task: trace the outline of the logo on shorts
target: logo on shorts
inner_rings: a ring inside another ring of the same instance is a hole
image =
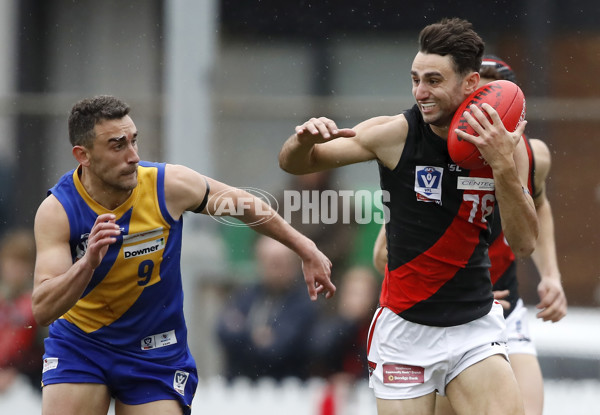
[[[166,332],[145,337],[145,338],[141,340],[141,350],[149,350],[163,347],[172,345],[177,343],[177,340],[174,329],[170,331]]]
[[[383,364],[383,384],[401,384],[424,383],[424,367],[399,364]]]
[[[368,362],[368,367],[369,377],[372,376],[372,375],[376,369],[377,365],[376,363],[369,361]]]
[[[178,370],[175,373],[173,381],[173,386],[176,392],[183,396],[185,395],[185,387],[187,382],[189,378],[189,373],[184,371]]]
[[[43,361],[43,369],[42,373],[45,373],[46,371],[56,369],[58,365],[58,358],[45,358]]]

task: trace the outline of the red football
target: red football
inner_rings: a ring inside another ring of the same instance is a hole
[[[469,134],[477,136],[473,129],[468,123],[463,115],[466,110],[470,113],[469,105],[474,104],[482,110],[487,117],[487,112],[481,108],[482,103],[487,103],[495,109],[500,117],[506,129],[511,132],[515,131],[519,123],[524,120],[526,108],[524,95],[522,91],[515,83],[504,80],[497,80],[480,87],[463,102],[456,111],[450,125],[447,143],[450,156],[455,163],[461,167],[469,170],[483,168],[487,163],[475,145],[458,137],[454,130],[459,129]]]

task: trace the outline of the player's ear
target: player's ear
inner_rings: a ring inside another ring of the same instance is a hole
[[[73,155],[80,165],[88,167],[89,165],[89,161],[90,159],[88,150],[84,147],[75,145],[77,146],[73,146],[72,151]]]
[[[463,84],[465,88],[467,95],[469,95],[478,89],[478,87],[480,79],[480,74],[477,72],[471,72],[471,73],[467,75],[464,79]]]

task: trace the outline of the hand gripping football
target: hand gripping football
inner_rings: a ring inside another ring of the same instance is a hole
[[[450,125],[447,143],[450,156],[455,163],[461,167],[470,170],[482,168],[488,164],[475,145],[459,137],[453,130],[458,129],[474,136],[478,135],[468,123],[463,114],[466,110],[471,113],[469,106],[474,103],[487,117],[487,112],[480,107],[484,103],[488,103],[496,110],[506,129],[510,132],[514,132],[520,122],[524,120],[526,111],[526,106],[523,92],[515,83],[504,80],[496,80],[481,87],[468,97],[463,102],[456,111]]]

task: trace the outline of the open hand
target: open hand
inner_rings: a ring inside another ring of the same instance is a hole
[[[332,262],[321,252],[316,247],[308,258],[303,258],[302,266],[303,272],[309,295],[312,301],[317,299],[319,294],[324,293],[326,298],[330,298],[335,294],[336,288],[330,279]]]

